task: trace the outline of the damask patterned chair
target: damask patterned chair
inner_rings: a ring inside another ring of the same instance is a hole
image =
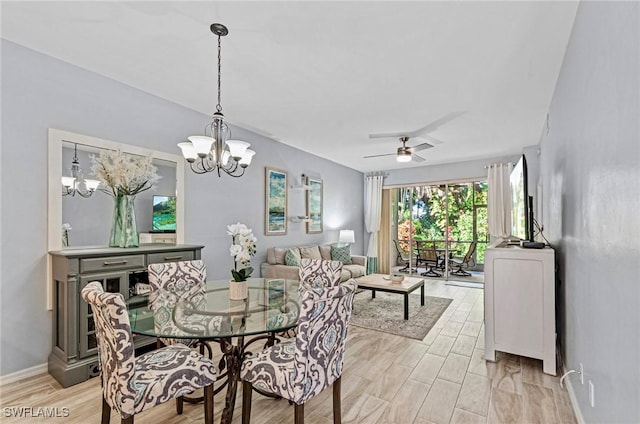
[[[148,277],[151,290],[149,297],[149,308],[154,311],[154,324],[156,333],[173,334],[175,324],[173,320],[172,313],[174,306],[180,301],[188,302],[193,309],[203,309],[206,301],[205,293],[206,277],[206,264],[201,260],[152,264],[148,266]],[[190,346],[196,343],[196,339],[181,339],[159,338],[161,344],[157,346],[175,344],[177,339],[180,343]]]
[[[102,405],[102,424],[108,424],[112,408],[121,416],[122,423],[134,423],[134,415],[154,406],[204,387],[205,423],[213,423],[214,407],[213,397],[216,372],[214,364],[208,359],[184,345],[178,343],[135,357],[134,348],[129,319],[123,296],[118,293],[104,292],[100,283],[95,281],[87,284],[81,291],[82,298],[91,305],[97,337],[103,398]],[[177,414],[183,413],[180,406]]]
[[[309,284],[313,286],[320,285],[328,287],[337,285],[340,283],[343,263],[339,261],[332,261],[304,258],[300,260],[299,275],[299,279],[301,283]]]
[[[271,346],[252,356],[247,357],[243,363],[240,377],[243,382],[243,401],[242,424],[249,424],[251,409],[251,399],[253,388],[287,399],[295,404],[295,424],[304,423],[304,404],[329,386],[333,384],[333,411],[334,423],[341,423],[341,400],[340,389],[348,324],[351,317],[354,297],[357,283],[352,279],[338,285],[330,287],[311,287],[302,290],[300,301],[301,307],[296,338]]]

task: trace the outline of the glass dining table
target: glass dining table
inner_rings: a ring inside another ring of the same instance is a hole
[[[181,300],[176,303],[167,305],[152,311],[144,301],[138,303],[132,299],[127,307],[133,334],[193,342],[202,352],[206,350],[212,359],[213,353],[209,342],[215,342],[219,344],[222,356],[218,364],[218,379],[221,383],[216,386],[216,395],[227,386],[225,404],[220,423],[231,423],[240,371],[244,358],[251,353],[252,348],[258,351],[277,342],[277,333],[296,327],[299,313],[299,282],[294,280],[253,278],[248,280],[248,298],[241,300],[229,300],[229,280],[207,281],[205,295],[192,299]]]

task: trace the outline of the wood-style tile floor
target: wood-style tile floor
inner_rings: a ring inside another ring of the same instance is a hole
[[[426,295],[454,298],[450,306],[424,340],[420,341],[350,326],[342,384],[342,423],[396,423],[400,424],[453,423],[576,423],[567,391],[559,387],[559,378],[543,374],[541,361],[507,354],[498,354],[496,363],[484,362],[483,290],[445,285],[442,281],[426,280]],[[98,377],[65,389],[46,374],[0,387],[0,408],[19,406],[69,408],[69,418],[47,418],[45,422],[86,423],[99,423],[101,403],[100,383]],[[135,423],[202,423],[204,418],[202,405],[185,404],[183,416],[175,414],[175,402],[169,402],[135,416]],[[254,392],[252,406],[252,423],[293,423],[293,408],[287,401],[267,399]],[[332,424],[332,398],[330,388],[305,404],[305,422],[310,423]],[[241,391],[239,387],[233,421],[241,423]],[[217,423],[224,403],[224,396],[217,395],[215,401]],[[2,423],[36,421],[7,417],[2,408]],[[118,415],[112,412],[111,423],[120,423]]]

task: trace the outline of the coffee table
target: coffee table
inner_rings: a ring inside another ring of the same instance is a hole
[[[404,319],[408,321],[409,309],[409,294],[419,288],[421,291],[421,305],[425,305],[424,290],[424,279],[419,277],[405,277],[403,281],[399,283],[394,283],[391,281],[384,278],[389,276],[385,274],[371,274],[359,278],[356,280],[359,288],[367,289],[372,291],[372,298],[375,298],[376,291],[386,292],[400,294],[404,294]]]

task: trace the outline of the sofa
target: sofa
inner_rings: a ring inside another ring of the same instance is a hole
[[[291,250],[297,253],[299,258],[307,258],[328,260],[332,260],[331,251],[332,245],[311,245],[307,246],[281,247],[271,247],[267,249],[267,262],[261,263],[261,276],[264,278],[278,278],[295,280],[299,280],[299,266],[295,265],[287,265],[285,259],[287,251]],[[341,283],[351,278],[355,279],[366,275],[366,256],[356,255],[350,254],[352,264],[344,264],[341,275]]]

